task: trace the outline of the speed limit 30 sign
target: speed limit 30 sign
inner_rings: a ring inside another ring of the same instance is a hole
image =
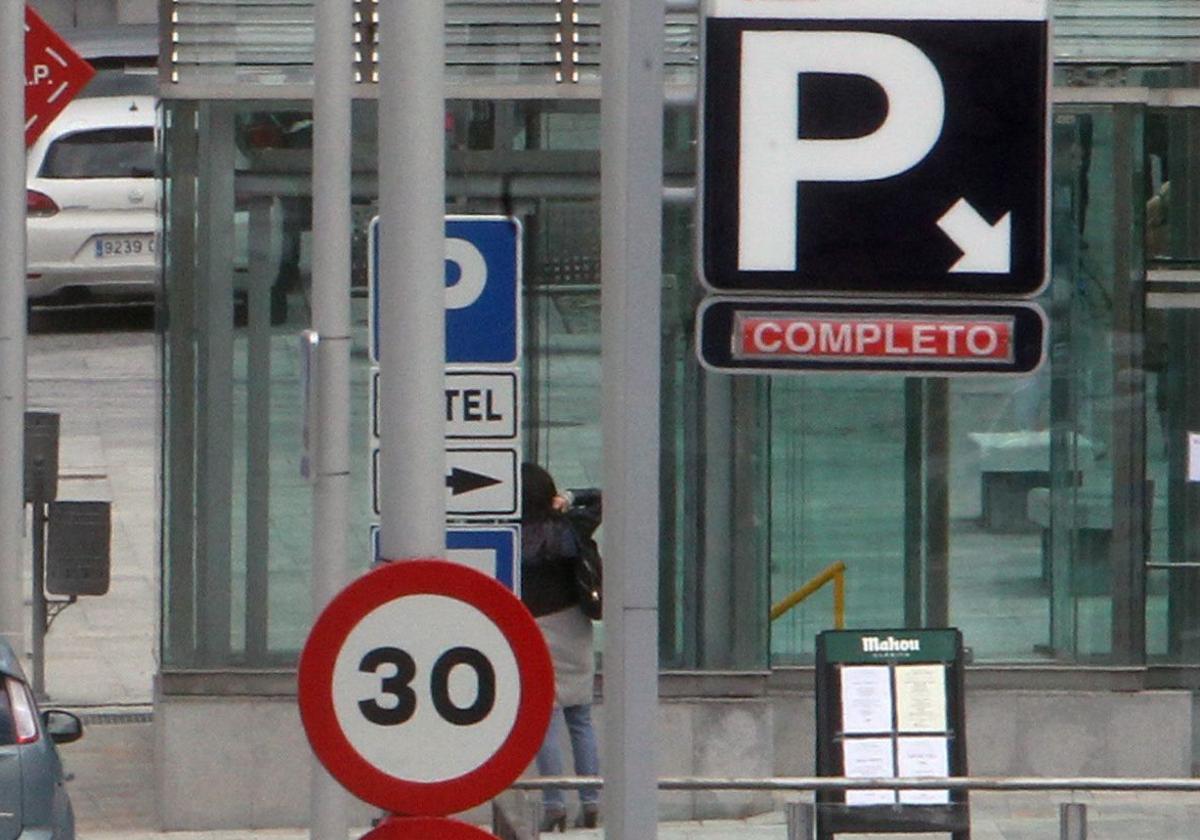
[[[424,559],[388,563],[357,579],[337,595],[317,619],[302,652],[299,668],[299,707],[305,731],[315,753],[329,772],[357,797],[394,813],[416,816],[451,814],[484,802],[505,789],[533,759],[546,733],[554,694],[553,668],[545,642],[532,616],[512,593],[489,577],[460,564]]]

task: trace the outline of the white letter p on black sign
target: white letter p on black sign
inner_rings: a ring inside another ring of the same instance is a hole
[[[802,4],[771,0],[711,0],[705,22],[702,211],[704,280],[715,291],[748,292],[1034,295],[1044,285],[1046,272],[1048,40],[1045,4],[1039,0],[994,0],[987,4],[914,0],[899,5],[879,0],[814,0]]]
[[[892,35],[864,32],[747,31],[742,34],[740,194],[739,267],[744,270],[793,270],[796,266],[796,183],[803,181],[870,181],[898,175],[921,162],[941,135],[945,99],[939,74],[926,55],[910,43]],[[843,139],[803,139],[797,136],[800,114],[799,79],[813,73],[865,76],[880,86],[887,98],[887,113],[880,127],[862,136]]]

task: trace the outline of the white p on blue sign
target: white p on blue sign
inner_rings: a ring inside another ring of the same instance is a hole
[[[520,594],[520,531],[517,525],[502,525],[476,526],[457,525],[446,528],[447,559],[473,568],[492,577],[515,593]],[[380,526],[373,523],[370,527],[371,557],[373,563],[380,562]]]
[[[447,216],[445,233],[446,295],[446,364],[517,365],[520,353],[520,329],[521,231],[519,222],[509,217],[491,216]],[[371,223],[370,250],[370,356],[377,363],[380,355],[379,220],[377,216]]]

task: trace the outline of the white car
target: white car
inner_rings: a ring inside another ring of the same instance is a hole
[[[155,176],[156,100],[148,95],[82,98],[71,103],[29,150],[27,161],[27,287],[30,300],[54,297],[74,299],[92,296],[145,296],[153,294],[159,280],[159,183]]]
[[[85,97],[70,103],[30,149],[27,158],[27,293],[30,300],[74,302],[98,298],[143,298],[153,296],[160,279],[160,182],[156,175],[157,98],[142,94]],[[248,265],[248,213],[235,210],[234,266],[240,277]]]

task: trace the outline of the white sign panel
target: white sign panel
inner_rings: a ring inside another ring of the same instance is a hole
[[[520,493],[519,488],[519,455],[515,448],[490,449],[486,448],[449,448],[447,452],[446,507],[448,516],[481,516],[510,517],[519,514]]]
[[[515,440],[518,433],[518,378],[515,371],[447,371],[445,392],[446,406],[447,439],[478,439]]]

